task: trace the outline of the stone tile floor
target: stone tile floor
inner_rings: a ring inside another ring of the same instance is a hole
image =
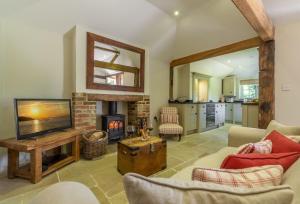
[[[29,181],[21,179],[15,179],[11,180],[4,177],[0,178],[0,204],[25,204],[29,203],[32,197],[48,186],[55,183],[63,181],[75,181],[83,183],[91,189],[97,197],[101,204],[122,204],[127,202],[122,183],[122,176],[117,170],[117,163],[116,144],[108,146],[108,153],[104,156],[96,160],[91,161],[82,159],[75,163],[69,165],[46,177],[40,182],[37,184],[31,184]],[[227,145],[228,131],[231,125],[227,124],[223,127],[202,133],[198,133],[186,136],[183,137],[181,142],[177,142],[177,138],[167,138],[167,168],[163,171],[159,172],[152,176],[157,177],[163,177],[167,178],[189,165],[199,158],[217,151]]]

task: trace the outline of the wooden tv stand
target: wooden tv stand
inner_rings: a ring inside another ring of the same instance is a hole
[[[41,137],[35,139],[21,140],[17,140],[13,138],[2,140],[0,142],[0,147],[4,147],[8,149],[8,167],[7,174],[10,179],[17,177],[28,179],[33,183],[39,182],[43,177],[72,162],[80,160],[80,153],[79,144],[81,133],[81,131],[73,129],[69,129],[59,132],[51,133]],[[47,170],[42,171],[42,152],[70,143],[72,144],[72,151],[70,155],[63,159],[59,161],[48,166]],[[20,167],[19,164],[19,152],[26,152],[30,153],[30,164]]]

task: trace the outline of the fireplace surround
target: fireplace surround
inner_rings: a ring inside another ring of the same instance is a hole
[[[72,104],[73,120],[74,128],[79,129],[88,130],[92,129],[96,129],[96,101],[122,101],[128,103],[128,124],[137,125],[137,121],[140,119],[147,119],[149,122],[150,116],[150,99],[148,95],[124,95],[102,94],[78,93],[72,93]]]

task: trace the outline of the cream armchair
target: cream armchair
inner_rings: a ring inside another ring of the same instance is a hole
[[[159,127],[159,133],[160,137],[166,135],[178,136],[179,137],[178,141],[182,140],[181,139],[181,136],[183,132],[183,127],[179,125],[179,116],[176,107],[162,107],[160,113],[160,119],[161,123]]]

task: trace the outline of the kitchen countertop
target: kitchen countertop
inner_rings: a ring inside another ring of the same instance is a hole
[[[169,104],[207,104],[211,103],[209,104],[214,103],[225,103],[234,104],[238,103],[244,105],[259,105],[259,103],[257,102],[245,102],[241,101],[227,102],[194,102],[190,101],[184,102],[180,103],[182,102],[170,101],[169,100]]]
[[[259,102],[243,102],[242,105],[259,105]]]
[[[209,104],[214,103],[223,103],[221,102],[189,102],[191,101],[180,103],[182,102],[170,101],[169,100],[169,104],[206,104],[211,103]]]

